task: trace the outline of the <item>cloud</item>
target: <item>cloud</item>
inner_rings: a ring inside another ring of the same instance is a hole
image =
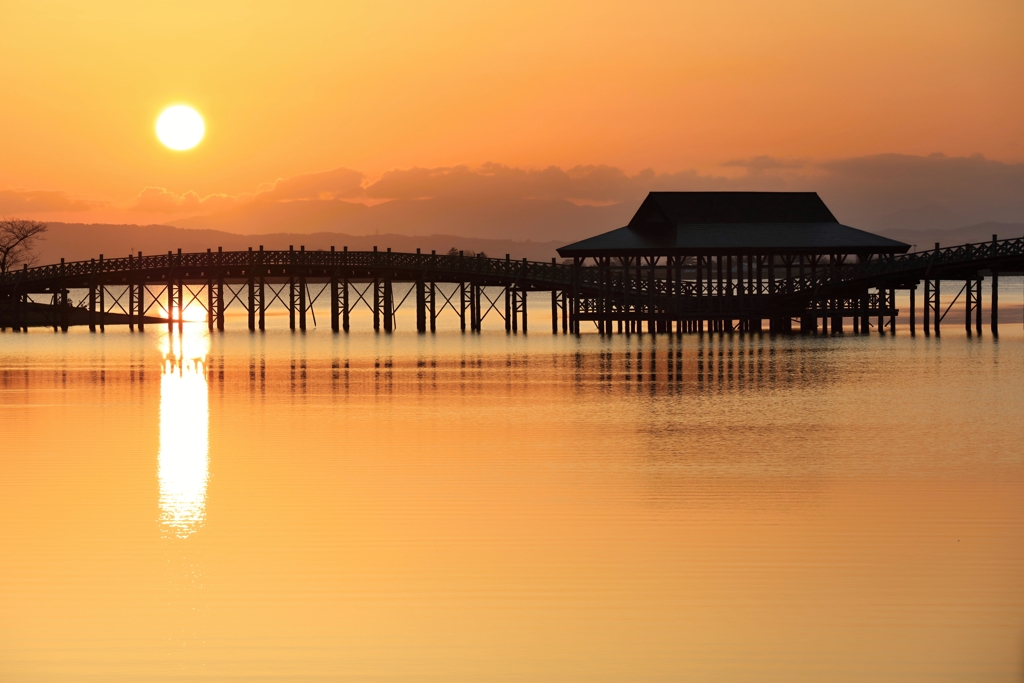
[[[251,195],[234,196],[223,194],[213,194],[202,197],[194,191],[190,191],[180,194],[175,193],[164,188],[151,186],[145,188],[141,191],[130,208],[138,211],[172,213],[197,212],[210,212],[227,209],[251,198]]]
[[[105,205],[105,202],[92,201],[72,198],[68,193],[61,191],[14,189],[0,190],[0,214],[18,214],[26,212],[68,212],[85,211]]]
[[[334,199],[362,197],[364,173],[340,167],[329,171],[303,174],[284,179],[280,178],[273,182],[260,185],[257,191],[256,199],[266,201],[286,201],[320,199]]]
[[[576,203],[612,203],[636,201],[652,189],[677,189],[680,184],[688,189],[711,189],[723,186],[727,179],[701,175],[694,171],[659,175],[649,168],[631,176],[621,169],[605,165],[576,166],[565,170],[554,166],[538,170],[522,169],[499,164],[490,163],[474,168],[464,166],[395,170],[387,172],[377,181],[366,188],[366,196],[378,199],[430,199],[453,198],[477,201],[510,200],[564,200]]]
[[[749,175],[758,175],[781,169],[791,169],[800,168],[806,166],[806,162],[802,160],[785,159],[769,156],[758,156],[746,159],[736,159],[725,162],[722,166],[729,167],[737,167],[746,169]]]
[[[921,156],[894,154],[881,154],[822,162],[818,166],[821,172],[820,184],[823,190],[852,212],[867,219],[899,211],[924,207],[936,207],[965,216],[974,221],[993,220],[1024,221],[1024,163],[1008,163],[987,159],[981,155],[950,157],[940,154]]]

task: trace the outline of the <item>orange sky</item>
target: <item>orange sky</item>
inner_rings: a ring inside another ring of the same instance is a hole
[[[108,203],[88,214],[97,220],[121,217],[145,186],[178,192],[248,194],[267,181],[344,166],[375,177],[389,169],[497,162],[522,167],[608,163],[634,173],[641,169],[715,171],[725,161],[762,155],[817,160],[883,153],[966,155],[976,153],[1007,162],[1024,161],[1024,5],[1018,1],[812,2],[496,2],[177,2],[172,5],[104,0],[5,2],[0,50],[0,189],[57,190],[74,197]],[[207,120],[207,138],[191,152],[170,152],[157,142],[152,127],[161,109],[178,101],[194,105]]]

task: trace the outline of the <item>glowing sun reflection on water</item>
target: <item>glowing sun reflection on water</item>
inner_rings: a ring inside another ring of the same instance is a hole
[[[206,375],[206,358],[209,348],[209,339],[204,329],[186,329],[181,335],[165,334],[160,341],[164,357],[161,379],[160,422],[160,446],[158,460],[160,521],[168,531],[180,538],[187,538],[201,526],[205,518],[206,491],[209,474],[208,461],[208,391]]]

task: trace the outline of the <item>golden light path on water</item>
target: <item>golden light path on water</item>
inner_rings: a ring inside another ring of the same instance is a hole
[[[209,411],[206,372],[206,358],[210,347],[207,332],[198,326],[189,326],[181,335],[164,333],[160,341],[164,358],[160,384],[159,439],[158,469],[160,520],[166,531],[180,538],[186,538],[199,529],[205,518],[206,492],[209,475],[208,448]]]

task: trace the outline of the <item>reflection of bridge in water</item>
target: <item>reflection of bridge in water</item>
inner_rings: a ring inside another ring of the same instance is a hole
[[[71,324],[88,324],[91,330],[118,323],[141,329],[154,322],[183,325],[188,310],[200,307],[210,330],[224,330],[226,313],[235,306],[246,311],[250,331],[265,330],[268,308],[284,306],[292,330],[316,324],[315,303],[327,304],[332,331],[350,331],[350,313],[364,306],[372,313],[374,330],[394,331],[396,312],[407,303],[415,308],[417,332],[436,331],[437,317],[449,311],[458,316],[461,330],[479,331],[490,313],[502,319],[507,332],[527,331],[529,293],[549,293],[552,333],[580,333],[584,324],[593,323],[601,334],[651,332],[761,332],[767,320],[770,332],[792,332],[795,320],[802,333],[842,332],[850,320],[854,332],[867,332],[874,316],[879,330],[896,329],[896,290],[910,290],[910,331],[916,330],[916,289],[924,282],[923,320],[925,332],[938,331],[944,314],[939,282],[952,279],[963,282],[967,329],[981,331],[981,279],[992,277],[991,319],[993,332],[998,328],[998,273],[1024,271],[1024,239],[1006,240],[907,254],[910,245],[840,224],[816,193],[696,192],[651,192],[627,226],[558,249],[566,263],[517,261],[462,254],[367,252],[297,250],[178,253],[54,264],[0,275],[0,326],[21,329],[44,323],[65,331]],[[38,294],[50,299],[45,303],[33,300]]]
[[[552,332],[578,332],[591,321],[601,333],[624,332],[760,331],[766,319],[770,331],[839,332],[850,322],[855,332],[867,331],[873,316],[880,330],[896,328],[895,291],[910,290],[910,329],[917,327],[916,292],[923,282],[923,322],[925,331],[939,331],[939,323],[954,302],[941,301],[939,281],[961,281],[967,328],[981,329],[981,281],[991,278],[991,327],[998,325],[998,274],[1024,272],[1024,238],[997,240],[907,254],[876,255],[857,263],[766,254],[718,258],[676,256],[594,260],[595,266],[578,257],[571,263],[516,261],[458,254],[328,251],[214,251],[80,261],[27,268],[0,276],[0,326],[21,329],[43,325],[65,330],[72,325],[88,325],[92,331],[114,323],[142,329],[148,324],[182,325],[183,311],[202,310],[210,329],[224,330],[227,310],[243,309],[250,330],[264,330],[268,308],[284,308],[292,329],[304,330],[316,322],[314,306],[326,310],[333,331],[349,331],[351,311],[364,306],[372,313],[374,330],[394,331],[396,311],[403,306],[415,306],[417,331],[434,331],[439,315],[456,315],[463,330],[478,331],[489,314],[501,319],[507,331],[527,330],[527,295],[549,294]]]

